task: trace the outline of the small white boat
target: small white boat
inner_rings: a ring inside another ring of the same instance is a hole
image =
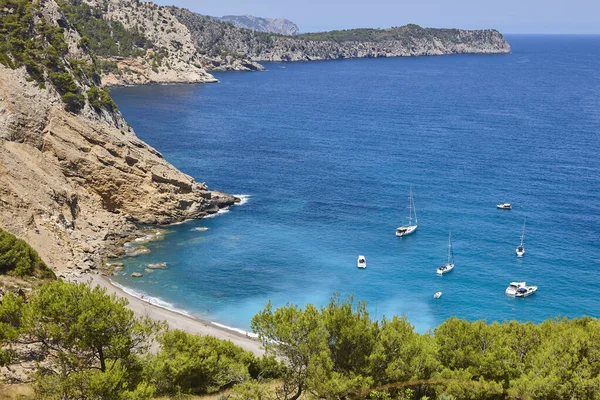
[[[363,269],[367,268],[367,265],[365,256],[361,255],[360,254],[357,260],[357,267],[361,269]]]
[[[538,286],[525,286],[525,287],[518,288],[515,296],[518,297],[524,298],[529,296],[533,294],[538,290]]]
[[[408,225],[404,225],[397,228],[396,233],[396,237],[402,237],[411,234],[415,232],[418,226],[418,222],[415,205],[414,204],[414,200],[412,190],[412,186],[411,184],[409,195],[409,212]],[[413,217],[414,213],[414,226],[412,222]]]
[[[449,234],[448,255],[447,264],[443,266],[441,266],[437,269],[437,273],[440,277],[441,276],[452,271],[453,270],[455,265],[454,262],[451,237],[451,231]]]
[[[499,209],[506,210],[511,210],[512,208],[511,204],[509,203],[500,203],[495,206]]]
[[[516,296],[518,290],[526,287],[526,282],[511,282],[510,284],[505,291],[505,294],[509,296]]]
[[[523,228],[520,245],[516,248],[516,253],[517,257],[523,257],[524,253],[525,255],[524,242],[525,230],[526,218],[524,222]]]
[[[438,299],[442,296],[442,292],[436,292],[433,297],[436,299]]]

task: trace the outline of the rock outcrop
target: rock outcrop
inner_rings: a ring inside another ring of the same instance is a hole
[[[62,73],[47,72],[36,81],[25,66],[17,63],[19,56],[12,52],[13,68],[0,64],[0,227],[26,240],[35,248],[46,263],[61,274],[70,271],[94,269],[100,266],[104,257],[114,251],[120,240],[136,229],[136,224],[166,224],[205,216],[234,203],[233,196],[208,190],[206,185],[197,182],[168,163],[161,154],[136,137],[119,112],[108,103],[94,103],[95,83],[83,71],[92,67],[75,68],[90,57],[79,45],[81,38],[76,30],[70,25],[54,0],[46,0],[35,15],[35,30],[43,20],[48,27],[61,27],[64,33],[47,42],[34,31],[30,40],[35,40],[39,48],[47,48],[40,54],[55,54],[48,49],[63,48],[67,56],[58,58],[60,64],[49,65],[49,71],[57,70]],[[69,81],[67,96],[61,94],[55,82]],[[67,111],[72,96],[80,98],[76,112]]]
[[[298,26],[293,22],[287,19],[281,18],[265,18],[248,15],[235,16],[234,14],[221,17],[212,17],[219,21],[228,22],[239,28],[243,28],[261,32],[272,33],[284,35],[296,35],[300,32]]]

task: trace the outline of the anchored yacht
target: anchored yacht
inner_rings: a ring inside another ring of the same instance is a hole
[[[396,233],[396,237],[402,237],[411,234],[415,232],[418,226],[418,222],[415,205],[414,204],[414,200],[412,190],[412,186],[411,184],[409,195],[409,212],[408,225],[404,225],[397,228]],[[412,222],[413,218],[414,213],[414,226]]]
[[[525,253],[524,245],[525,229],[526,219],[525,217],[521,239],[520,245],[516,248],[516,253],[517,257],[523,257],[523,256]]]
[[[512,208],[511,204],[509,203],[500,203],[495,206],[499,209],[506,210],[511,210]]]
[[[455,264],[454,263],[453,252],[452,248],[451,231],[449,234],[449,238],[447,260],[447,264],[443,266],[440,266],[437,270],[437,274],[441,276],[442,275],[451,272],[454,268]]]

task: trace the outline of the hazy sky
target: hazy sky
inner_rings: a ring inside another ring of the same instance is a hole
[[[158,4],[181,6],[202,14],[218,16],[231,14],[235,15],[248,14],[267,17],[285,17],[295,22],[303,32],[363,27],[382,28],[413,23],[428,27],[453,27],[469,29],[482,28],[495,28],[505,33],[600,33],[600,0],[507,0],[501,1],[469,0],[295,0],[157,0]]]

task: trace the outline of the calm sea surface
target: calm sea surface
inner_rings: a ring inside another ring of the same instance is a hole
[[[267,64],[267,73],[217,73],[220,84],[137,87],[112,90],[116,101],[139,137],[158,149],[172,164],[215,189],[250,196],[246,203],[210,219],[169,227],[166,240],[149,244],[150,254],[125,260],[126,268],[113,279],[150,299],[212,321],[247,330],[251,317],[270,300],[277,306],[290,302],[324,304],[335,291],[367,301],[374,317],[405,314],[420,332],[432,328],[452,315],[470,319],[539,321],[556,316],[600,315],[600,36],[507,36],[514,52],[509,55],[478,55]],[[399,240],[394,229],[407,221],[409,184],[413,185],[420,227],[414,235]],[[526,299],[510,299],[503,293],[508,284],[516,280],[540,286],[538,293]],[[448,231],[452,231],[456,268],[452,273],[438,278],[434,270],[445,261]],[[527,220],[524,259],[514,256],[525,216]],[[144,266],[153,262],[168,262],[168,269],[147,273]],[[357,255],[367,256],[368,270],[356,269]],[[513,211],[496,210],[496,202],[512,202]],[[129,277],[135,271],[145,273],[141,280]],[[432,299],[436,291],[443,291],[442,299]]]

